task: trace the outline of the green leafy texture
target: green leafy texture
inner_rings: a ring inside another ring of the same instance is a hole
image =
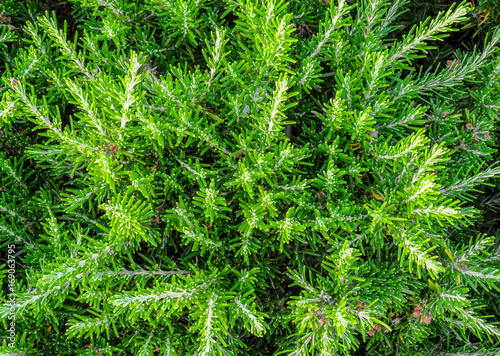
[[[0,314],[5,326],[16,323],[16,340],[0,345],[0,354],[49,355],[101,354],[176,355],[451,355],[498,353],[499,237],[486,217],[500,207],[497,194],[481,201],[481,193],[494,188],[500,171],[495,163],[500,87],[499,30],[493,29],[472,47],[451,48],[473,12],[466,3],[441,4],[430,12],[407,1],[259,1],[255,0],[193,1],[73,0],[69,2],[21,4],[10,0],[0,3],[0,42],[2,77],[0,108],[0,243],[16,255],[15,286],[10,288],[7,265],[1,268]],[[15,290],[16,304],[11,309],[9,288]]]

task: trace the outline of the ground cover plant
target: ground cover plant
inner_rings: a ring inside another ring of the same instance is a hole
[[[470,21],[476,8],[465,2],[452,2],[424,19],[414,18],[415,5],[403,0],[344,1],[174,0],[75,0],[57,3],[7,1],[0,3],[2,68],[0,158],[0,237],[2,245],[2,289],[0,313],[6,331],[0,355],[491,355],[499,352],[498,305],[500,274],[498,232],[484,221],[483,210],[495,211],[498,196],[477,201],[484,187],[496,185],[500,167],[495,163],[500,101],[500,30],[492,26],[470,50],[445,46]]]

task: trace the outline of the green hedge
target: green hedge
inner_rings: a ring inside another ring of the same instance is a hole
[[[489,355],[499,351],[497,328],[500,266],[494,232],[482,233],[484,198],[478,203],[482,186],[493,185],[500,168],[491,162],[495,155],[500,103],[500,30],[493,28],[475,50],[446,49],[470,18],[472,6],[457,2],[423,21],[412,20],[413,4],[403,0],[389,1],[127,0],[83,0],[25,4],[9,0],[0,5],[2,63],[0,162],[0,238],[3,260],[0,314],[7,331],[0,355],[423,355]]]

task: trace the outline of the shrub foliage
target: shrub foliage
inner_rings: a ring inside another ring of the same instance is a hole
[[[6,327],[15,326],[15,342],[4,338],[1,355],[354,355],[486,355],[495,352],[500,331],[496,326],[500,268],[495,236],[477,231],[482,211],[474,204],[481,187],[500,175],[500,168],[492,163],[500,103],[500,30],[494,30],[474,50],[435,55],[431,64],[424,60],[467,20],[472,8],[466,3],[455,3],[431,18],[410,25],[400,20],[410,4],[404,0],[317,1],[199,0],[74,0],[45,9],[38,3],[21,4],[10,0],[3,2],[0,43],[2,75],[0,176],[2,181],[0,236],[5,252],[16,256],[14,303],[7,282],[8,265],[1,270],[4,290],[0,312]]]

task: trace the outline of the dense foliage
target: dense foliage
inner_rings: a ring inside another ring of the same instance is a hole
[[[4,337],[0,355],[452,355],[489,355],[499,351],[498,303],[500,280],[499,233],[484,217],[500,209],[499,194],[480,199],[482,186],[494,186],[500,170],[495,163],[500,103],[500,30],[490,23],[474,49],[460,48],[457,33],[470,29],[479,9],[464,2],[430,9],[431,16],[406,0],[311,1],[207,0],[76,0],[56,3],[5,1],[0,4],[0,45],[3,85],[0,89],[0,148],[0,239],[3,261],[0,315],[7,330],[15,330],[15,341]],[[10,287],[11,256],[15,256],[15,289]]]

